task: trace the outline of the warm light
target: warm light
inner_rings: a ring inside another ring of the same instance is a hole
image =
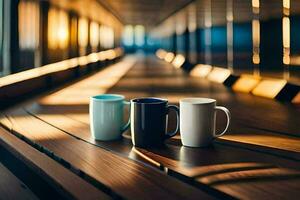
[[[181,54],[177,54],[172,62],[172,65],[176,68],[180,68],[183,64],[185,61],[185,57]]]
[[[300,66],[300,56],[298,55],[296,56],[291,56],[290,59],[290,64],[293,65]]]
[[[89,62],[87,56],[82,56],[78,58],[78,62],[80,66],[84,66],[88,64]]]
[[[51,49],[58,49],[56,48],[64,49],[68,46],[69,32],[69,21],[67,13],[65,11],[54,9],[56,8],[50,8],[48,15],[48,47]]]
[[[283,7],[287,9],[290,9],[290,0],[283,0]]]
[[[236,81],[232,87],[233,90],[235,91],[248,93],[252,91],[258,84],[260,80],[260,78],[250,75],[241,75],[241,77]]]
[[[232,22],[233,20],[233,0],[227,0],[226,3],[227,3],[226,6],[227,10],[226,14],[226,18],[227,22]]]
[[[137,155],[142,158],[146,160],[148,162],[152,164],[157,167],[161,167],[162,165],[158,162],[153,159],[145,153],[143,153],[143,151],[147,152],[147,150],[139,149],[141,148],[132,147],[131,151],[130,152],[129,157],[134,159],[136,156]]]
[[[56,34],[57,33],[56,26],[56,22],[58,17],[57,16],[57,10],[52,8],[50,8],[48,14],[48,47],[51,49],[55,49],[59,46],[58,45]]]
[[[170,52],[168,52],[165,57],[164,60],[167,62],[171,63],[175,56],[174,53]]]
[[[88,62],[91,63],[97,62],[99,59],[98,54],[96,53],[92,53],[88,55],[87,58]]]
[[[91,76],[70,86],[56,92],[46,97],[39,101],[40,104],[45,105],[61,104],[62,105],[76,105],[81,104],[88,105],[89,101],[89,97],[98,94],[102,94],[106,92],[122,78],[134,65],[136,61],[136,57],[128,56],[122,61],[110,66]],[[85,57],[79,57],[83,60],[88,58]],[[78,91],[82,91],[79,94]]]
[[[64,70],[76,67],[78,66],[78,58],[72,58],[74,59],[70,59],[54,63],[45,65],[41,67],[35,68],[17,73],[13,74],[0,78],[0,87],[1,87],[19,82],[37,77],[47,74]]]
[[[107,50],[106,53],[106,58],[109,60],[114,60],[112,59],[116,58],[116,54],[114,50],[110,49],[111,50]]]
[[[99,44],[100,38],[99,30],[99,26],[97,22],[91,22],[90,25],[90,44],[93,48],[97,48]]]
[[[283,47],[286,48],[290,48],[290,19],[287,17],[283,17],[282,25],[283,35]]]
[[[113,48],[114,44],[114,30],[110,27],[102,25],[101,27],[100,25],[100,41],[101,47],[106,48],[104,49]]]
[[[101,56],[108,57],[108,59],[111,59],[123,53],[123,51],[121,48],[117,48],[113,50],[108,50],[104,52],[94,53],[92,53],[87,56],[83,56],[65,60],[58,62],[45,65],[41,67],[35,68],[17,73],[13,74],[0,78],[0,87],[1,87],[19,82],[37,77],[51,73],[61,71],[72,68],[76,67],[79,65],[83,66],[89,64],[87,63],[96,62],[101,59],[100,58]],[[115,75],[118,72],[114,71]]]
[[[260,49],[260,24],[259,20],[252,20],[252,30],[253,46],[253,53],[252,62],[255,64],[259,64],[260,62],[259,47]],[[256,74],[258,70],[256,69],[255,68],[256,72]]]
[[[255,47],[259,47],[260,45],[260,24],[259,20],[253,20],[252,23],[252,30],[253,42],[253,46]]]
[[[255,54],[257,53],[253,54],[252,60],[254,64],[259,64],[260,62],[260,58],[259,54]]]
[[[195,77],[199,77],[203,78],[207,76],[212,70],[212,66],[211,65],[207,65],[199,64],[195,66],[190,73],[191,76]]]
[[[260,6],[260,1],[258,0],[252,0],[252,7],[257,8],[261,7]]]
[[[293,99],[292,98],[292,103],[295,103],[299,104],[300,102],[300,93],[299,91]]]
[[[70,45],[72,46],[76,46],[78,42],[78,19],[76,17],[72,17],[71,19],[70,36]]]
[[[283,64],[288,65],[290,64],[290,58],[289,53],[288,55],[284,55],[283,58]]]
[[[259,0],[252,0],[252,9],[254,14],[259,14],[260,2]]]
[[[38,47],[39,43],[39,23],[40,25],[39,18],[39,13],[40,11],[37,2],[29,1],[21,1],[19,2],[18,11],[19,15],[18,18],[19,38],[19,43],[20,49],[34,49]]]
[[[156,52],[156,56],[161,59],[164,59],[165,55],[166,57],[167,52],[166,51],[162,49],[158,49]]]
[[[59,21],[58,36],[59,46],[61,49],[65,49],[68,45],[69,32],[68,28],[69,22],[68,18],[67,13],[61,10],[60,9],[59,16]]]
[[[208,78],[208,80],[219,83],[223,83],[230,75],[231,74],[230,70],[223,68],[214,67],[210,74],[209,74],[207,78]]]
[[[287,82],[286,80],[276,79],[271,79],[267,80],[263,80],[256,86],[252,92],[255,95],[264,97],[269,98],[275,98],[277,95],[282,89],[286,84]]]
[[[85,18],[80,18],[78,23],[79,23],[78,41],[80,47],[86,47],[88,44],[88,20]]]
[[[98,53],[98,57],[99,61],[103,61],[106,60],[106,52],[104,51],[102,51]]]
[[[290,14],[290,0],[283,0],[283,14],[287,16],[291,15]]]

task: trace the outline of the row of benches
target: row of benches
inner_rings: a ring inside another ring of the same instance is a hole
[[[96,53],[92,53],[88,55],[69,59],[61,61],[56,63],[52,63],[41,67],[28,70],[0,78],[0,108],[4,108],[9,105],[13,103],[22,101],[26,98],[39,93],[48,89],[56,87],[63,83],[73,80],[91,73],[92,72],[116,62],[118,60],[122,57],[124,53],[121,48],[112,49]]]
[[[276,99],[282,101],[286,101],[294,103],[300,103],[300,85],[293,84],[283,79],[279,79],[264,77],[248,74],[237,75],[233,73],[229,69],[225,68],[218,67],[205,64],[200,64],[194,65],[188,62],[186,58],[181,54],[175,54],[171,52],[168,52],[162,49],[158,49],[156,53],[157,57],[167,62],[172,64],[176,68],[182,68],[188,71],[190,75],[195,77],[206,78],[211,81],[219,83],[222,83],[226,86],[232,88],[233,91],[248,93],[258,96],[272,99]]]

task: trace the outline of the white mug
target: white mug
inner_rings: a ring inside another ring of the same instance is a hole
[[[228,109],[220,106],[216,106],[216,100],[208,98],[186,98],[180,100],[180,129],[181,139],[184,146],[193,147],[202,147],[207,146],[216,138],[224,135],[228,128],[230,123],[230,113]],[[216,112],[219,110],[223,111],[226,114],[227,118],[226,126],[223,132],[219,134],[215,134]]]

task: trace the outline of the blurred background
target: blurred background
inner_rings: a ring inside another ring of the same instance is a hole
[[[154,54],[158,48],[185,56],[188,61],[193,64],[200,63],[227,68],[233,73],[238,74],[244,73],[285,79],[298,84],[300,83],[300,0],[294,0],[47,0],[0,0],[0,76],[3,76],[52,63],[105,50],[122,47],[126,53],[144,52],[146,54]]]

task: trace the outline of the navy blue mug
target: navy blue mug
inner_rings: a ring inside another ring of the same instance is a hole
[[[177,106],[173,105],[168,105],[168,101],[164,99],[156,98],[137,98],[131,100],[131,134],[133,145],[137,147],[155,147],[162,146],[165,140],[172,137],[176,135],[179,127],[179,121],[178,123],[179,115],[179,110]],[[172,133],[167,133],[167,129],[168,115],[171,109],[176,111],[177,120],[176,124],[176,128]]]

